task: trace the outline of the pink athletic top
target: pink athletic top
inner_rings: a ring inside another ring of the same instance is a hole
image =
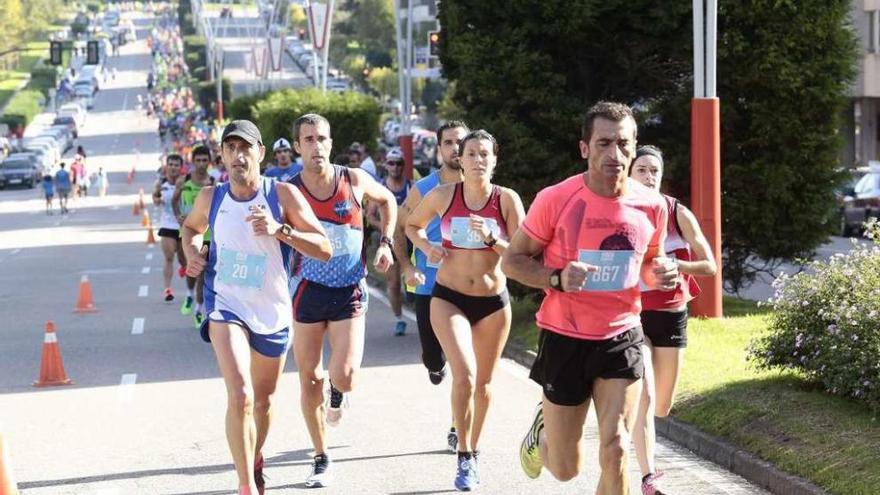
[[[483,241],[479,235],[470,229],[470,215],[476,215],[484,218],[495,239],[508,240],[508,234],[505,221],[502,214],[501,201],[501,190],[499,186],[494,185],[488,201],[480,210],[471,210],[465,203],[462,183],[456,183],[451,203],[441,218],[441,225],[442,247],[451,249],[492,250]]]
[[[642,291],[642,302],[643,310],[655,310],[676,309],[681,307],[701,293],[701,289],[692,275],[681,274],[681,280],[673,291],[647,290]],[[693,255],[690,247],[681,232],[677,219],[678,200],[667,195],[663,195],[668,207],[669,215],[667,233],[664,245],[664,250],[667,257],[688,261],[693,261]]]
[[[579,174],[541,191],[532,203],[522,227],[527,235],[544,245],[543,262],[546,267],[564,268],[568,262],[578,260],[600,267],[598,271],[589,273],[582,291],[564,292],[548,289],[536,319],[539,327],[574,338],[589,340],[609,339],[640,324],[640,272],[643,259],[648,249],[662,246],[666,231],[667,207],[660,194],[630,179],[627,193],[621,197],[609,198],[595,194],[585,185],[583,175]]]

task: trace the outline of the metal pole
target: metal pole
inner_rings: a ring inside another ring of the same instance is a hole
[[[218,63],[216,83],[217,93],[217,118],[220,122],[224,119],[223,98],[222,85],[223,61],[223,53],[221,52],[218,58]]]
[[[691,111],[691,207],[707,239],[718,266],[716,276],[699,278],[704,291],[690,304],[691,314],[700,317],[723,317],[722,294],[723,287],[721,239],[721,207],[720,100],[715,97],[715,80],[717,27],[717,0],[709,0],[706,22],[709,42],[704,43],[703,19],[703,0],[694,0],[694,7],[694,94]]]
[[[707,0],[707,23],[706,70],[706,96],[712,98],[716,97],[716,68],[717,46],[717,0]]]
[[[322,51],[323,57],[323,61],[321,83],[321,90],[326,92],[328,68],[329,48],[332,31],[332,18],[335,6],[335,0],[329,0],[327,8],[326,37]]]
[[[703,4],[704,0],[693,0],[693,22],[694,44],[694,98],[705,97],[705,65],[704,25]]]
[[[405,83],[405,59],[402,35],[400,9],[400,0],[394,0],[395,27],[396,35],[397,54],[398,62],[399,96],[399,101],[403,102]]]
[[[407,13],[407,18],[406,69],[406,82],[405,118],[405,126],[404,133],[411,136],[411,118],[412,96],[412,79],[413,57],[413,26],[414,0],[408,0]]]

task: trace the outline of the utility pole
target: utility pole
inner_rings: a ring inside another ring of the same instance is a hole
[[[401,107],[401,124],[398,142],[405,159],[405,176],[409,179],[413,178],[414,159],[413,154],[413,143],[411,113],[412,100],[413,34],[413,22],[414,0],[407,0],[406,29],[406,40],[404,45],[400,20],[402,8],[399,0],[394,1],[398,55],[398,65]]]
[[[693,0],[694,56],[694,95],[691,112],[691,207],[709,243],[718,267],[716,275],[699,279],[704,291],[692,303],[692,315],[706,317],[721,317],[723,313],[722,306],[723,279],[722,275],[721,224],[720,101],[716,95],[717,15],[717,0]]]

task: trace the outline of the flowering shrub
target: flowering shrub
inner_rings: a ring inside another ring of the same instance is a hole
[[[874,411],[880,411],[880,246],[880,227],[872,222],[865,231],[875,244],[858,246],[849,254],[836,254],[828,261],[815,261],[808,264],[808,270],[795,275],[781,275],[774,283],[775,295],[767,302],[774,310],[768,318],[768,333],[751,341],[748,359],[762,368],[786,368],[799,370],[809,378],[822,384],[828,392],[857,399],[864,402]]]

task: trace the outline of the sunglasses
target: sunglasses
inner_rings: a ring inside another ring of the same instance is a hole
[[[386,161],[387,166],[388,165],[395,166],[404,166],[406,162],[402,161]]]

